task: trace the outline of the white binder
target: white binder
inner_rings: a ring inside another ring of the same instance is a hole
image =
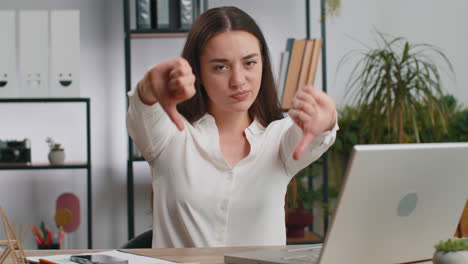
[[[39,10],[29,11],[19,11],[19,33],[20,77],[21,81],[20,90],[20,95],[23,97],[48,97],[48,87],[49,63],[48,56],[49,52],[48,35],[48,11]]]
[[[51,60],[50,67],[50,84],[49,97],[80,97],[79,83],[80,79],[80,43],[79,10],[51,10],[50,15],[51,20],[50,49]]]
[[[16,39],[15,16],[15,11],[11,10],[0,10],[0,32],[2,36],[2,40],[0,42],[0,98],[17,97],[17,79],[16,58]]]

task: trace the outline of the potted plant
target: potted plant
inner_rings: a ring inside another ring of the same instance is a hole
[[[435,246],[436,250],[433,257],[433,264],[463,264],[468,263],[468,239],[463,239],[451,238],[446,241],[440,241],[440,243]]]
[[[60,165],[64,164],[65,157],[65,153],[63,148],[62,148],[60,143],[55,142],[52,138],[48,137],[46,140],[49,146],[50,150],[48,156],[48,157],[50,164],[55,165]]]
[[[287,236],[289,238],[299,238],[305,236],[305,227],[310,226],[313,222],[314,216],[312,210],[317,206],[323,210],[324,214],[330,214],[331,210],[330,202],[325,204],[322,200],[323,196],[323,190],[322,186],[315,188],[313,183],[314,179],[321,175],[323,170],[323,161],[320,159],[302,170],[292,179],[288,186],[285,205]],[[337,197],[337,192],[334,187],[329,187],[328,189],[330,201]]]
[[[444,96],[440,75],[443,65],[448,67],[449,73],[453,74],[453,69],[450,62],[440,49],[428,44],[411,44],[403,38],[399,37],[388,40],[384,34],[378,32],[381,42],[377,48],[369,48],[363,51],[354,51],[346,55],[341,61],[340,65],[357,55],[359,58],[349,78],[347,95],[358,108],[362,119],[360,129],[367,132],[369,137],[369,143],[405,143],[413,141],[421,143],[420,130],[425,127],[434,127],[446,134],[447,130],[448,109],[444,101],[439,99]],[[442,64],[437,64],[435,59],[440,59]]]

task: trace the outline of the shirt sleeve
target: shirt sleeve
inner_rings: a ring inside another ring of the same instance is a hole
[[[158,157],[173,137],[178,131],[176,127],[164,111],[159,103],[156,103],[152,105],[147,105],[142,102],[138,94],[138,89],[135,87],[132,91],[128,92],[129,104],[127,115],[127,129],[130,136],[146,160],[151,161]]]
[[[299,160],[294,160],[292,156],[302,136],[302,130],[294,122],[290,117],[287,117],[289,125],[282,137],[281,136],[280,151],[281,158],[284,163],[287,172],[290,177],[292,177],[298,172],[322,156],[335,141],[338,128],[338,119],[331,130],[325,132],[318,136],[313,140]]]

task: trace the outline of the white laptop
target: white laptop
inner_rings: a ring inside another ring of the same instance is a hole
[[[435,250],[434,245],[441,240],[446,240],[454,235],[468,197],[468,143],[430,143],[426,144],[404,144],[358,145],[354,147],[333,218],[323,246],[301,246],[291,249],[277,248],[230,254],[226,254],[224,259],[226,263],[239,264],[279,263],[338,264],[381,264],[414,263],[430,260]]]

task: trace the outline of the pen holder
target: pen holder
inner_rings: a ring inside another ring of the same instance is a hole
[[[59,249],[60,249],[60,244],[52,244],[50,245],[38,245],[38,249],[41,250]]]

